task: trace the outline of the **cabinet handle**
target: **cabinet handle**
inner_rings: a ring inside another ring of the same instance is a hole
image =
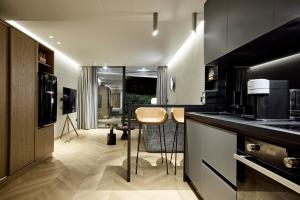
[[[271,171],[247,159],[247,157],[242,155],[234,154],[234,158],[238,161],[239,161],[249,167],[256,171],[257,171],[270,178],[275,181],[300,194],[300,186],[297,184]]]

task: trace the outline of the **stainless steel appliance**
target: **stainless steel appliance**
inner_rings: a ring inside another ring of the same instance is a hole
[[[248,93],[249,101],[253,109],[253,113],[256,119],[260,120],[279,119],[289,119],[289,81],[285,80],[277,80],[257,79],[253,79],[248,81]]]
[[[238,150],[234,157],[238,162],[237,173],[237,200],[287,200],[296,200],[300,199],[300,149],[290,149],[250,138],[243,138],[239,141]]]
[[[300,89],[291,89],[290,92],[290,117],[295,120],[300,120]]]

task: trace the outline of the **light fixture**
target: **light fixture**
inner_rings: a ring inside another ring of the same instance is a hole
[[[153,14],[153,29],[152,36],[155,37],[158,33],[158,13],[156,12],[154,13]]]
[[[197,29],[197,12],[193,12],[192,15],[192,21],[193,19],[192,24],[192,29],[193,33],[196,33]]]
[[[48,37],[51,39],[55,38],[51,35]]]
[[[59,41],[58,40],[57,45],[61,45],[61,42]]]
[[[108,70],[107,63],[104,63],[103,68],[104,70]]]
[[[137,71],[144,72],[149,71],[145,68],[142,68]]]

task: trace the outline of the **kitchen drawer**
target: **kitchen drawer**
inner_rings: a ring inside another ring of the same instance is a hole
[[[191,120],[186,120],[186,131],[185,160],[185,172],[193,183],[194,185],[197,189],[200,194],[201,192],[201,165],[202,161],[201,146],[201,140],[202,140],[200,132],[199,132],[201,124],[197,122],[195,122]]]
[[[224,181],[210,169],[203,163],[202,164],[202,175],[203,179],[202,196],[205,200],[222,200],[220,199],[227,200],[236,200],[236,191],[232,188]]]
[[[236,186],[236,162],[233,156],[236,151],[237,147],[237,136],[235,133],[215,127],[206,125],[202,123],[199,130],[203,136],[202,137],[202,155],[204,161],[205,161],[215,169],[234,185]]]

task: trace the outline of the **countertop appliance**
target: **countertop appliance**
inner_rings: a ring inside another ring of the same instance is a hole
[[[290,92],[290,115],[291,119],[296,120],[300,120],[300,89],[291,89]]]
[[[38,126],[41,128],[52,124],[56,122],[57,116],[57,79],[54,75],[46,73],[42,73],[40,74],[39,85],[39,107],[38,122]]]
[[[263,199],[282,200],[296,200],[300,199],[300,149],[292,149],[281,146],[246,137],[240,137],[238,144],[238,150],[234,157],[238,162],[237,169],[237,200],[244,200],[248,199],[255,200]]]
[[[277,80],[257,79],[253,79],[248,81],[247,85],[248,95],[249,101],[248,101],[252,108],[252,112],[256,119],[260,120],[279,119],[289,119],[289,81],[285,80]]]

